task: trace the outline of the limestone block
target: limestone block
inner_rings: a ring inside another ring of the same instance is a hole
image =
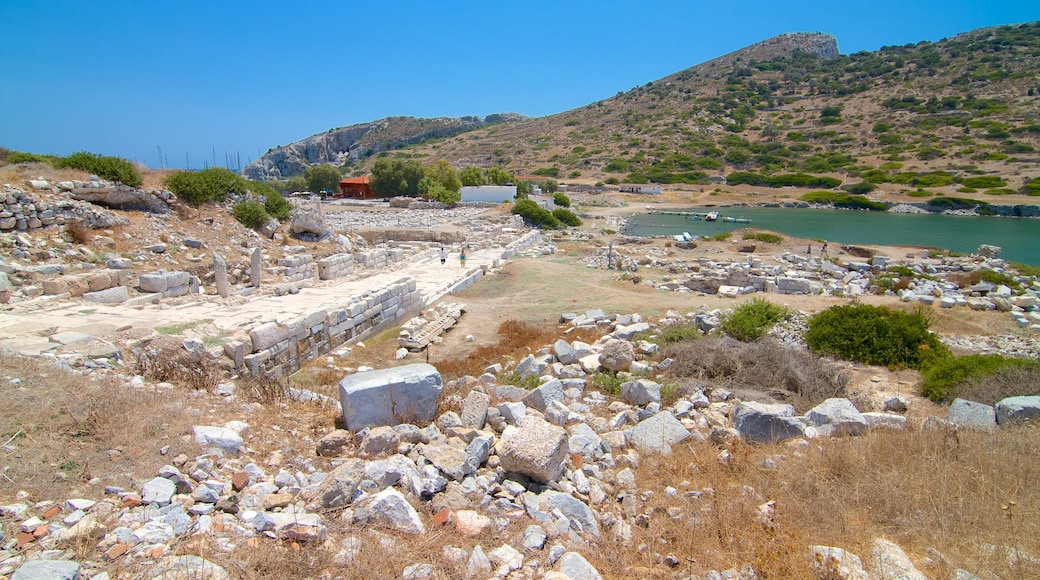
[[[342,379],[339,384],[340,397],[346,428],[354,432],[367,427],[405,423],[424,424],[433,420],[442,387],[442,379],[436,368],[428,364],[420,363],[405,366],[353,374]]]
[[[947,421],[956,426],[978,429],[992,429],[996,427],[996,415],[993,407],[980,403],[958,398],[952,402],[948,411]]]
[[[498,446],[498,453],[501,467],[508,472],[520,473],[542,483],[548,483],[558,480],[564,470],[569,448],[567,432],[562,428],[551,424],[530,414],[524,420],[519,427],[507,427]]]
[[[806,430],[806,424],[794,417],[794,406],[783,404],[766,404],[754,402],[742,402],[733,415],[733,425],[746,440],[763,443],[772,443],[803,436]]]

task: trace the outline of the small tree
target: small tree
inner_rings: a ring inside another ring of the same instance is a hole
[[[305,170],[304,175],[309,190],[313,192],[334,192],[338,189],[341,178],[341,174],[337,168],[330,164],[323,164],[309,167]]]
[[[543,181],[539,184],[540,188],[547,194],[553,194],[559,189],[559,185],[556,179],[550,178]]]
[[[486,184],[486,179],[480,168],[471,166],[463,169],[459,172],[459,178],[463,186],[480,186]]]
[[[566,195],[562,193],[556,193],[553,195],[554,203],[557,207],[567,208],[571,206],[571,202],[570,198]]]
[[[425,170],[420,162],[413,160],[404,161],[397,159],[392,160],[380,157],[374,164],[371,172],[370,183],[373,192],[377,195],[384,196],[395,195],[418,196],[418,184],[425,175]]]
[[[459,191],[451,191],[444,187],[440,182],[430,178],[423,178],[419,183],[419,191],[422,196],[433,201],[441,202],[452,206],[461,201],[461,195]]]
[[[443,186],[446,190],[456,192],[462,187],[462,183],[455,168],[445,160],[439,160],[425,168],[425,177],[434,180]]]
[[[511,183],[515,183],[515,179],[514,175],[498,167],[492,167],[485,171],[487,182],[494,185],[506,185]]]

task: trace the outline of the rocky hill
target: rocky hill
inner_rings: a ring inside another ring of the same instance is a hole
[[[804,172],[838,177],[847,184],[870,182],[864,187],[956,195],[985,191],[992,195],[1037,194],[1037,185],[1022,189],[1040,174],[1040,76],[1040,22],[982,29],[941,40],[839,55],[835,38],[824,34],[784,34],[583,107],[558,114],[490,127],[483,125],[453,137],[415,142],[396,154],[425,160],[446,159],[458,166],[502,167],[519,174],[537,174],[577,182],[617,181],[707,185],[736,171],[775,174]],[[344,171],[363,171],[368,164],[363,156],[343,160]],[[995,178],[971,185],[962,181],[980,175]]]
[[[490,124],[519,121],[526,117],[513,113],[492,114],[484,118],[469,116],[459,118],[445,117],[426,119],[399,116],[333,129],[290,144],[272,149],[243,169],[247,177],[256,180],[280,179],[300,175],[308,166],[327,163],[339,166],[347,166],[379,152],[419,143],[426,140],[443,138]]]

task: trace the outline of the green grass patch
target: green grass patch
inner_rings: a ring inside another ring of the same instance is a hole
[[[214,319],[202,319],[196,321],[186,322],[168,326],[156,327],[155,331],[159,334],[172,336],[175,335],[179,335],[186,331],[202,325],[212,323]]]
[[[722,232],[711,236],[707,236],[703,239],[710,241],[726,241],[732,236],[732,232]]]
[[[744,240],[753,240],[767,243],[778,244],[783,242],[784,238],[776,234],[765,232],[756,232],[754,233],[746,233],[742,236]]]

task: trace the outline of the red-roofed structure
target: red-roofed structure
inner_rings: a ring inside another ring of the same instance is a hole
[[[362,199],[366,199],[374,197],[369,182],[369,176],[365,176],[346,178],[340,181],[340,195],[336,197],[352,197]]]

